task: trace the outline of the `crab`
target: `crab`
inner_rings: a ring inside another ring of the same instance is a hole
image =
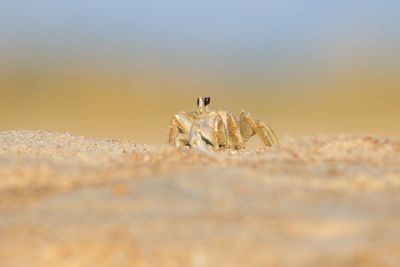
[[[197,100],[198,109],[190,112],[180,112],[174,115],[168,129],[168,143],[177,147],[189,147],[204,151],[241,150],[245,148],[245,143],[253,136],[257,134],[267,148],[279,143],[277,138],[270,126],[260,120],[255,118],[248,112],[242,111],[238,120],[231,112],[221,109],[209,110],[210,97],[199,97]]]

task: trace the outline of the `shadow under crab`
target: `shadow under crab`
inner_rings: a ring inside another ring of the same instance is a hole
[[[245,144],[253,135],[258,135],[265,145],[268,147],[278,144],[278,140],[271,127],[262,121],[253,117],[249,112],[242,111],[238,120],[231,112],[221,109],[209,110],[210,97],[199,97],[197,100],[198,109],[190,112],[180,112],[174,115],[169,127],[168,134],[168,143],[177,147],[186,146],[204,151],[219,151],[229,149],[239,150],[245,148]]]

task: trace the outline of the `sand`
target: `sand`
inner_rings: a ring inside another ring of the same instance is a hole
[[[344,266],[400,266],[400,140],[366,135],[315,136],[299,138],[283,137],[278,147],[250,151],[215,153],[208,154],[188,149],[177,149],[167,146],[140,145],[130,140],[94,139],[44,131],[13,131],[0,133],[0,266],[144,266]]]

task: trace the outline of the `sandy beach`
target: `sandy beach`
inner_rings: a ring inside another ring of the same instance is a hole
[[[187,149],[137,144],[131,140],[112,140],[73,136],[69,134],[43,131],[12,131],[0,133],[0,267],[39,266],[219,266],[400,266],[400,139],[363,135],[345,135],[293,137],[284,136],[277,147],[237,152],[205,153]]]

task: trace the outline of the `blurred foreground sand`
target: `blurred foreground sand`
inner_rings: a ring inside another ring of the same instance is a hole
[[[186,149],[138,145],[128,140],[93,139],[43,131],[0,132],[0,266],[267,266],[400,266],[400,140],[379,137],[354,135],[321,136],[297,138],[284,137],[278,147],[253,151],[206,154]]]

